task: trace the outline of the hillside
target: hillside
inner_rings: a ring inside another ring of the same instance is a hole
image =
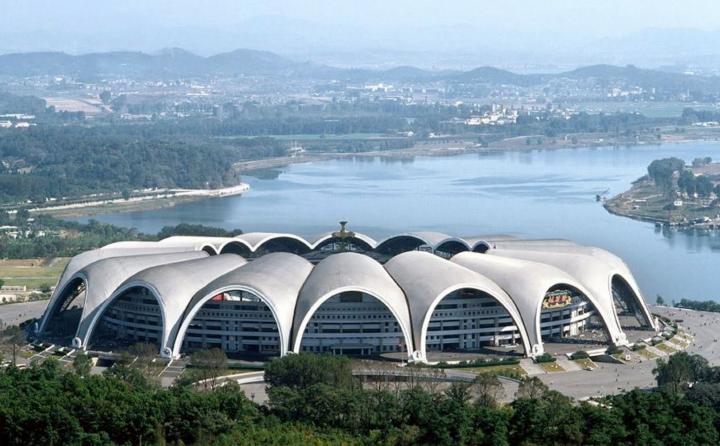
[[[713,92],[720,92],[720,77],[695,76],[682,73],[639,68],[634,66],[592,65],[561,73],[545,74],[520,74],[489,66],[483,66],[467,71],[430,71],[410,66],[401,66],[387,70],[345,69],[305,62],[294,61],[271,52],[246,49],[240,49],[207,57],[200,56],[179,48],[169,48],[154,54],[138,52],[114,52],[73,55],[57,52],[20,53],[0,55],[0,75],[23,77],[41,75],[64,75],[89,78],[101,76],[134,77],[138,78],[228,75],[268,75],[291,76],[321,79],[339,79],[355,81],[389,80],[396,81],[445,81],[453,83],[480,83],[500,85],[533,86],[556,79],[591,80],[606,82],[621,81],[645,88],[660,88],[674,90],[697,90]]]

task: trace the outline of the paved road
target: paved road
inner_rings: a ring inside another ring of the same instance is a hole
[[[650,388],[656,385],[652,371],[656,361],[641,358],[636,362],[625,364],[616,364],[598,363],[598,368],[593,371],[581,371],[540,375],[539,377],[550,387],[567,395],[578,399],[594,396],[618,393],[635,388]],[[654,307],[653,311],[664,316],[676,319],[683,319],[681,325],[695,335],[695,339],[687,351],[691,353],[698,353],[710,361],[714,365],[720,365],[720,344],[718,340],[720,336],[720,313],[709,313],[663,307]]]
[[[38,301],[18,303],[0,305],[0,327],[4,327],[10,325],[16,325],[28,319],[41,316],[47,307],[48,301],[44,300],[42,301]]]

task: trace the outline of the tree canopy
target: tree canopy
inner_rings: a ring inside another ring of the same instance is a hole
[[[229,445],[280,444],[284,446],[305,445],[458,445],[499,446],[580,445],[611,446],[637,444],[701,446],[718,443],[720,388],[716,373],[701,358],[677,354],[658,366],[658,381],[662,383],[660,393],[636,390],[601,399],[598,404],[578,403],[550,389],[533,377],[524,381],[514,402],[500,405],[497,400],[497,378],[485,376],[472,383],[459,383],[431,390],[418,383],[384,387],[364,386],[353,377],[348,358],[302,354],[276,359],[267,364],[269,406],[259,406],[245,397],[240,387],[231,382],[203,390],[186,383],[164,390],[145,378],[132,361],[118,363],[100,375],[87,373],[87,357],[80,355],[72,368],[63,368],[53,357],[22,370],[12,366],[0,370],[0,445],[54,444],[176,444]],[[683,391],[675,393],[665,386],[676,382]]]

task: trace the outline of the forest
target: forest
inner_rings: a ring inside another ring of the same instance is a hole
[[[433,133],[485,141],[495,141],[510,137],[540,135],[552,138],[575,133],[608,133],[614,136],[633,137],[641,134],[656,135],[658,126],[683,124],[699,118],[688,110],[680,118],[649,118],[636,113],[576,114],[567,119],[553,115],[551,111],[520,115],[515,124],[499,126],[467,126],[464,119],[487,110],[467,105],[407,104],[393,101],[337,103],[315,106],[292,103],[262,106],[251,102],[220,105],[216,117],[204,114],[174,119],[161,118],[156,109],[151,120],[146,122],[127,122],[114,113],[87,121],[81,116],[58,114],[41,99],[0,93],[0,110],[35,112],[38,125],[23,129],[0,129],[0,203],[13,206],[45,203],[50,199],[62,200],[97,193],[122,192],[126,195],[135,190],[150,188],[216,188],[237,184],[240,179],[232,164],[242,161],[285,156],[290,143],[276,136],[311,135],[316,137],[304,144],[307,151],[338,152],[356,152],[407,148]],[[329,135],[343,135],[343,138],[324,138]],[[154,104],[147,104],[150,112]]]
[[[35,231],[44,231],[46,235],[39,237],[34,236],[23,238],[0,237],[0,258],[19,259],[30,258],[71,257],[88,250],[98,248],[114,242],[135,240],[144,241],[153,241],[177,235],[192,236],[231,237],[243,233],[238,229],[229,231],[221,228],[181,223],[175,226],[165,226],[156,234],[143,234],[132,228],[124,228],[91,220],[86,224],[57,219],[48,215],[37,215],[32,223],[20,222],[22,226],[31,228]],[[7,214],[0,212],[0,225],[10,223],[19,223],[15,220],[7,220]],[[20,214],[20,220],[27,217]],[[58,235],[63,232],[63,236]]]
[[[183,379],[168,390],[157,386],[129,361],[119,361],[101,375],[90,374],[86,361],[75,361],[74,366],[63,368],[52,358],[24,369],[8,366],[0,371],[0,445],[52,444],[77,445],[121,444],[220,445],[454,445],[613,445],[707,445],[719,443],[720,372],[701,357],[681,352],[658,362],[655,373],[658,386],[654,391],[635,390],[589,402],[578,402],[550,389],[537,378],[523,379],[512,403],[501,403],[498,377],[483,373],[472,383],[455,383],[443,389],[412,383],[402,387],[363,386],[353,375],[349,358],[307,354],[291,355],[271,361],[266,367],[267,405],[255,404],[233,382],[210,390],[200,389]]]

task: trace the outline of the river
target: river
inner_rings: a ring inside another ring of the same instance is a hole
[[[621,256],[633,271],[648,301],[653,302],[658,293],[668,300],[682,297],[720,300],[720,234],[656,230],[655,225],[608,214],[594,196],[605,192],[608,197],[628,189],[631,182],[646,172],[646,166],[654,159],[675,156],[690,162],[694,157],[709,156],[720,160],[720,144],[699,142],[674,145],[501,152],[443,157],[416,157],[410,160],[392,160],[384,158],[355,158],[291,165],[282,169],[276,179],[260,179],[244,176],[253,189],[241,197],[216,198],[158,210],[110,214],[91,217],[104,222],[136,228],[144,232],[156,232],[163,226],[184,222],[254,231],[284,231],[309,236],[337,228],[338,220],[350,220],[350,228],[379,239],[394,233],[417,230],[439,231],[462,236],[502,234],[531,238],[565,238],[604,248]]]

